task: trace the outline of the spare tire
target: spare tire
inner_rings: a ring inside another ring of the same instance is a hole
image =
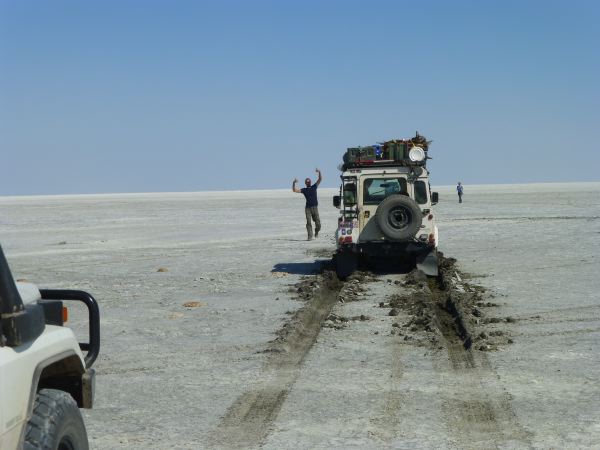
[[[375,214],[375,219],[380,229],[386,238],[393,241],[402,241],[411,240],[417,233],[422,223],[422,213],[416,202],[409,197],[400,194],[396,194],[388,197],[381,202]]]

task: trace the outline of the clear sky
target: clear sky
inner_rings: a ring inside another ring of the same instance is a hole
[[[508,183],[600,180],[600,2],[594,1],[240,1],[54,1],[0,0],[0,195],[180,191],[289,188],[294,177],[313,176],[316,165],[324,171],[324,186],[338,186],[338,167],[344,148],[413,135],[416,130],[434,140],[431,150],[432,184]]]

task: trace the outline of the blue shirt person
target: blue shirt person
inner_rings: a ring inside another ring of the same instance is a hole
[[[306,227],[308,235],[308,240],[313,240],[313,235],[312,220],[315,224],[315,230],[314,237],[318,237],[318,234],[321,228],[321,224],[318,211],[318,206],[317,189],[322,180],[322,176],[321,172],[317,167],[316,171],[318,178],[315,184],[313,186],[311,178],[305,178],[305,187],[300,190],[297,186],[298,179],[293,179],[292,190],[294,192],[303,194],[306,200],[305,209],[306,223]]]

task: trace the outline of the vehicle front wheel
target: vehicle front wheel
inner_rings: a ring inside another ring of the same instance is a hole
[[[88,450],[88,439],[82,416],[74,399],[68,393],[58,390],[44,389],[37,393],[31,419],[26,426],[24,450]]]

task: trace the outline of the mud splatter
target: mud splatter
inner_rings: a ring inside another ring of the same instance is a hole
[[[429,278],[423,273],[416,269],[407,274],[402,286],[402,293],[393,295],[379,306],[390,308],[390,316],[394,310],[402,310],[409,316],[408,320],[399,326],[400,330],[392,330],[392,334],[404,335],[408,340],[415,339],[420,342],[424,340],[430,342],[431,346],[438,347],[441,339],[451,334],[458,338],[465,349],[472,348],[483,351],[495,350],[513,342],[506,332],[492,329],[489,325],[503,322],[511,323],[517,320],[511,317],[501,318],[487,316],[483,309],[499,306],[489,300],[490,294],[482,287],[466,281],[468,277],[457,268],[456,259],[447,257],[439,253],[440,275],[436,278]]]

